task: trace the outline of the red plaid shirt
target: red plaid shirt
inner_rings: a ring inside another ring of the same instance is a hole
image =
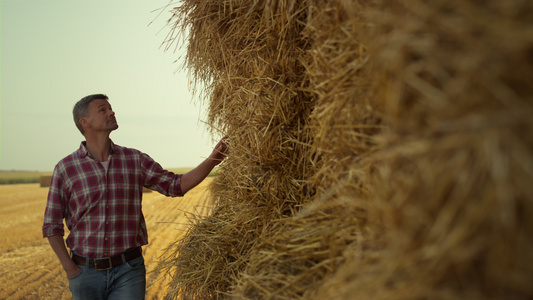
[[[165,170],[149,156],[137,150],[112,144],[107,175],[102,164],[91,156],[83,142],[79,149],[59,162],[55,167],[49,191],[42,230],[43,236],[64,235],[63,218],[70,232],[66,240],[67,246],[78,255],[93,258],[99,258],[117,255],[130,248],[147,244],[148,238],[146,225],[142,211],[142,200],[143,186],[172,197],[181,196],[181,176]]]

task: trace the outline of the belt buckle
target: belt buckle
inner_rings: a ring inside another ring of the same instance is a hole
[[[100,271],[104,270],[108,270],[112,269],[113,266],[112,265],[111,257],[107,257],[109,258],[95,259],[94,260],[94,266],[96,270]],[[104,268],[100,268],[98,262],[100,261],[108,261],[108,267]]]

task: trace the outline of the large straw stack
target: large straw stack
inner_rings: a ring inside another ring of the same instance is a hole
[[[504,299],[528,299],[533,297],[533,220],[533,121],[528,117],[533,111],[533,56],[533,4],[527,1],[421,0],[394,1],[196,1],[184,1],[171,21],[179,28],[189,30],[188,64],[197,81],[203,83],[210,102],[210,124],[230,137],[230,154],[212,188],[215,208],[208,218],[195,220],[196,224],[172,250],[175,254],[162,264],[170,270],[174,280],[168,297],[188,299]]]
[[[393,3],[382,1],[366,14],[375,29],[373,39],[368,41],[377,87],[376,102],[383,112],[383,120],[387,127],[379,137],[381,148],[367,158],[376,170],[368,177],[371,224],[381,225],[383,244],[378,260],[371,263],[364,261],[365,250],[345,252],[347,263],[329,280],[323,284],[315,298],[320,299],[333,294],[338,299],[530,299],[533,295],[533,221],[533,190],[530,184],[533,177],[533,122],[529,116],[532,112],[533,36],[533,3],[521,1],[398,1]]]
[[[363,237],[372,239],[367,222],[367,212],[365,175],[368,171],[362,158],[375,149],[376,145],[373,135],[381,130],[379,117],[375,111],[372,96],[373,86],[369,73],[368,49],[359,41],[364,35],[364,19],[359,13],[363,7],[355,2],[331,3],[320,1],[311,1],[306,4],[308,15],[306,27],[302,33],[311,43],[306,58],[306,74],[310,90],[316,100],[309,124],[313,140],[311,155],[307,159],[316,167],[306,183],[316,189],[316,195],[294,217],[276,225],[274,235],[262,236],[254,249],[247,267],[240,276],[233,294],[235,299],[309,299],[309,295],[344,262],[342,255],[349,245],[357,246]]]
[[[214,127],[228,135],[231,154],[213,185],[216,205],[211,216],[198,222],[175,249],[178,258],[167,265],[175,264],[174,287],[172,295],[183,298],[194,297],[200,299],[217,298],[228,292],[248,262],[251,250],[261,236],[276,234],[272,230],[275,223],[293,216],[295,211],[309,198],[310,191],[304,185],[309,175],[308,154],[311,136],[307,125],[314,101],[306,90],[304,67],[298,58],[306,56],[307,41],[300,34],[306,22],[306,11],[292,1],[282,1],[275,3],[244,1],[213,1],[186,1],[176,10],[179,26],[190,27],[187,61],[195,76],[205,86],[210,98],[210,122]]]

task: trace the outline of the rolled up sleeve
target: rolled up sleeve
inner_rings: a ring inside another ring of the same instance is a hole
[[[64,227],[63,223],[64,215],[64,204],[65,194],[62,188],[62,180],[57,167],[56,167],[53,174],[51,184],[49,190],[42,228],[43,238],[44,238],[56,235],[64,235]]]
[[[159,192],[160,193],[169,197],[176,197],[183,196],[181,188],[181,174],[176,174],[167,170],[163,169],[160,165],[147,155],[143,153],[142,160],[142,167],[144,174],[144,186],[148,188]]]

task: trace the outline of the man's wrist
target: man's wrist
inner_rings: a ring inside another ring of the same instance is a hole
[[[208,157],[206,160],[207,164],[212,168],[216,167],[217,165],[221,163],[221,160],[218,158],[212,157]]]

